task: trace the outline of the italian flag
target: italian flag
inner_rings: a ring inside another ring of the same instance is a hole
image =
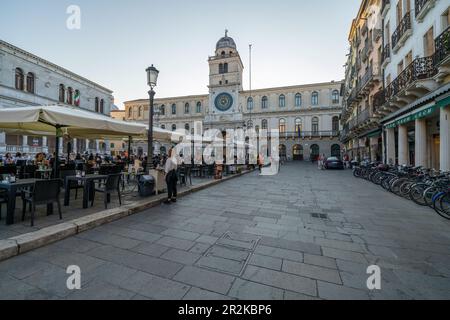
[[[75,93],[74,100],[74,102],[75,106],[79,106],[80,104],[80,94],[77,90]]]

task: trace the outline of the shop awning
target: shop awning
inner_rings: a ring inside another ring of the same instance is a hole
[[[402,125],[415,120],[427,117],[433,113],[440,106],[437,104],[432,104],[432,105],[418,111],[410,114],[386,125],[384,126],[388,129],[398,127],[396,126]]]
[[[450,105],[450,95],[446,97],[438,101],[437,101],[436,105],[441,108],[445,107]]]

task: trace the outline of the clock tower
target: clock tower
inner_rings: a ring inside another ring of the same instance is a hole
[[[242,107],[239,102],[239,94],[243,89],[242,79],[244,67],[236,46],[235,41],[230,37],[228,37],[228,30],[226,30],[225,35],[217,42],[216,47],[215,55],[208,59],[210,73],[209,76],[209,109],[205,121],[205,125],[209,128],[216,128],[222,130],[242,127],[243,123]]]

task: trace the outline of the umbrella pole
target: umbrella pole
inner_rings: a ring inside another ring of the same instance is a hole
[[[59,146],[60,132],[61,130],[59,126],[57,126],[56,129],[56,136],[55,151],[54,168],[53,167],[54,173],[54,179],[58,179],[59,167]]]
[[[131,148],[132,138],[130,135],[128,138],[128,157],[127,162],[128,160],[128,165],[132,164],[131,163]]]

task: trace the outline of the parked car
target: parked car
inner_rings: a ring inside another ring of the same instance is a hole
[[[344,169],[344,165],[342,161],[339,158],[335,157],[329,157],[325,162],[325,168],[328,169]]]

